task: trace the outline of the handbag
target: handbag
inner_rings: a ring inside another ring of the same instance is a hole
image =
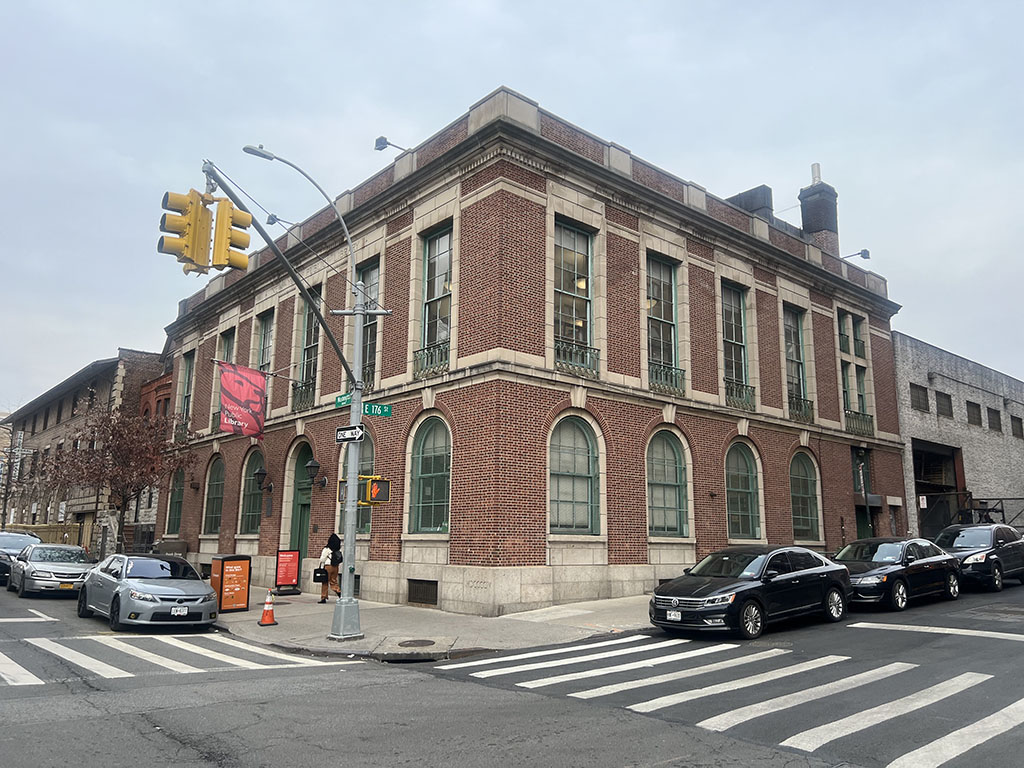
[[[322,568],[315,568],[313,572],[313,582],[316,583],[323,584],[328,583],[328,573],[326,569]]]

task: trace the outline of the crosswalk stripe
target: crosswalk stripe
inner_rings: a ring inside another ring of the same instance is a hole
[[[436,669],[446,670],[473,667],[548,656],[628,643],[649,639],[648,635],[633,635],[611,640],[525,653],[508,656],[443,665],[436,667]]]
[[[255,654],[290,662],[298,666],[318,666],[325,663],[320,660],[313,659],[277,652],[263,648],[258,648],[231,638],[225,637],[221,635],[209,635],[205,638],[211,640]]]
[[[1024,642],[1024,634],[984,630],[957,628],[867,622],[859,622],[846,625],[851,628],[875,629],[897,631],[976,637]]]
[[[755,675],[707,687],[688,690],[631,705],[628,709],[638,712],[650,712],[689,701],[749,687],[823,667],[850,659],[845,656],[831,655]]]
[[[588,699],[613,694],[632,689],[674,681],[760,661],[792,652],[782,649],[772,649],[737,658],[705,665],[698,667],[652,677],[644,678],[582,691],[569,693],[568,696],[583,699]]]
[[[104,636],[93,636],[91,639],[98,643],[140,659],[176,672],[187,673],[193,673],[202,672],[203,670],[148,651],[115,638]]]
[[[734,644],[720,644],[669,655],[611,666],[548,677],[517,683],[518,687],[531,689],[637,669],[648,668],[659,665],[704,655],[738,647]]]
[[[990,679],[992,675],[973,673],[964,673],[944,682],[901,698],[797,734],[782,742],[781,745],[811,752],[832,741],[858,732],[930,705]]]
[[[0,653],[0,677],[10,685],[14,686],[33,685],[39,685],[44,684],[43,681],[19,665],[2,653]]]
[[[654,650],[690,642],[684,639],[673,639],[671,640],[590,654],[540,662],[536,662],[504,668],[487,670],[471,673],[473,677],[485,678],[568,665]]]
[[[152,638],[178,649],[203,656],[209,659],[249,669],[259,669],[265,667],[264,665],[244,659],[231,657],[178,638],[166,636],[156,636]]]
[[[908,663],[895,663],[836,681],[786,695],[748,705],[699,722],[697,726],[714,731],[723,731],[753,719],[774,713],[871,683],[917,667],[917,665]]]
[[[74,650],[66,647],[46,638],[27,638],[26,642],[48,652],[73,664],[108,679],[134,677],[133,674],[117,668]]]
[[[1024,698],[991,715],[951,733],[900,757],[891,763],[887,768],[935,768],[994,737],[1024,722]]]

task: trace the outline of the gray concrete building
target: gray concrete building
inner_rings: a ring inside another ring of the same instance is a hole
[[[1021,526],[1024,518],[1024,382],[910,336],[893,331],[899,404],[900,432],[906,442],[904,467],[909,529],[930,537],[950,522],[960,518],[976,520],[987,516]]]

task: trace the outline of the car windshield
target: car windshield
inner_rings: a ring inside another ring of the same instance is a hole
[[[853,542],[842,549],[834,558],[838,561],[848,561],[891,563],[902,561],[903,542],[885,542],[865,541],[863,542]]]
[[[39,543],[39,539],[34,537],[22,534],[4,533],[0,533],[0,549],[13,550],[20,550],[29,545]]]
[[[128,561],[127,578],[138,579],[177,579],[200,580],[199,576],[189,564],[177,561],[168,561],[150,558],[130,558]]]
[[[89,557],[83,549],[73,549],[42,547],[35,547],[31,553],[29,559],[34,562],[77,563],[89,563]]]
[[[935,540],[936,545],[945,548],[974,548],[991,546],[991,530],[986,528],[968,528],[956,530],[946,530],[941,532]]]
[[[760,572],[767,555],[750,552],[719,552],[707,556],[691,569],[690,574],[700,576],[727,577],[745,579],[755,579]]]

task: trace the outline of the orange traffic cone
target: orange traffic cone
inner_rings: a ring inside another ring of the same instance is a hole
[[[271,591],[269,588],[268,591],[263,610],[262,616],[258,624],[260,626],[271,626],[279,624],[274,618],[273,596]]]

